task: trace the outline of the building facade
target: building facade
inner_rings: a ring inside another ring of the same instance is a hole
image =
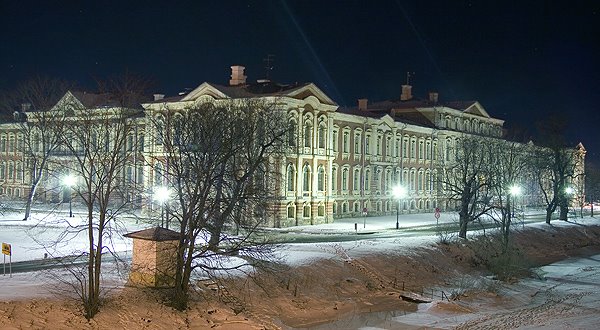
[[[161,142],[154,137],[161,135],[155,132],[163,109],[181,109],[205,102],[223,102],[234,99],[258,99],[278,103],[286,113],[290,126],[285,155],[274,161],[281,175],[271,210],[270,225],[279,227],[332,222],[339,217],[369,216],[392,214],[399,208],[400,212],[421,213],[452,209],[456,206],[445,197],[438,179],[447,164],[452,163],[457,139],[466,134],[502,138],[504,120],[491,117],[477,101],[440,103],[438,93],[430,93],[426,99],[413,98],[411,85],[402,85],[397,100],[372,103],[360,98],[355,107],[340,107],[313,83],[284,85],[262,80],[255,83],[248,83],[242,66],[232,66],[230,83],[226,86],[204,83],[187,93],[172,97],[156,94],[153,101],[141,104],[139,115],[132,119],[137,127],[135,133],[129,138],[136,157],[123,172],[123,179],[136,184],[127,198],[146,209],[154,208],[151,196],[152,188],[164,184],[164,164],[160,162]],[[30,177],[26,159],[18,146],[22,140],[17,123],[0,124],[0,194],[15,200],[27,195]],[[58,200],[61,192],[59,177],[47,176],[39,193],[45,200]],[[90,95],[69,92],[65,97],[85,108],[106,108],[106,104]],[[394,186],[404,186],[408,193],[399,200],[393,193]]]

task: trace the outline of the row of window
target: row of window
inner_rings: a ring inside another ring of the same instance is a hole
[[[388,168],[384,170],[377,170],[373,171],[369,168],[364,170],[364,178],[361,178],[361,168],[355,168],[351,170],[349,166],[343,166],[340,171],[338,166],[334,165],[330,176],[333,190],[337,190],[339,187],[342,191],[355,190],[353,191],[362,190],[368,191],[372,189],[379,192],[383,189],[388,192],[392,191],[393,187],[400,182],[405,183],[408,189],[415,192],[434,191],[437,172],[436,170],[431,171],[428,169],[394,169]],[[297,191],[299,187],[304,192],[308,192],[312,191],[312,171],[310,165],[304,164],[302,171],[302,185],[297,188],[296,181],[296,169],[292,164],[288,164],[286,171],[286,191],[291,192]],[[317,187],[316,191],[321,192],[326,190],[327,174],[326,176],[325,166],[321,165],[317,168]],[[338,183],[338,174],[341,170],[341,179]],[[402,172],[402,178],[399,177]],[[363,187],[360,183],[364,183]]]
[[[20,161],[15,162],[11,161],[0,161],[0,180],[11,181],[22,181],[23,177],[23,167]]]
[[[479,121],[475,119],[462,118],[449,116],[450,115],[440,114],[440,119],[443,126],[448,129],[456,130],[465,132],[478,134],[499,136],[503,133],[501,127],[492,124]]]
[[[23,150],[23,136],[20,134],[16,135],[12,134],[7,135],[3,133],[0,137],[0,152],[4,153],[7,152],[11,153],[19,150]]]

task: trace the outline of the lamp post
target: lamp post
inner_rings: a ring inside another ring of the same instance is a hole
[[[76,178],[73,174],[69,174],[64,176],[62,181],[63,185],[67,187],[69,190],[69,217],[73,217],[72,206],[72,189],[76,182]]]
[[[575,189],[572,187],[566,187],[565,189],[566,199],[567,199],[566,203],[567,209],[567,214],[569,209],[571,196],[575,193]]]
[[[396,229],[399,229],[399,215],[400,203],[401,199],[405,197],[407,193],[407,191],[405,187],[398,185],[393,188],[393,194],[394,196],[397,200],[397,210],[396,225]]]
[[[165,227],[165,218],[164,211],[165,205],[168,200],[170,197],[170,191],[167,187],[163,186],[161,186],[154,189],[154,200],[155,200],[161,204],[161,227]],[[168,221],[166,224],[166,228],[168,229]]]
[[[514,185],[510,187],[509,192],[512,198],[512,210],[511,217],[514,217],[515,202],[513,201],[516,201],[516,196],[519,196],[521,193],[521,187],[517,185]],[[509,214],[511,211],[509,208]],[[510,204],[509,207],[510,208]]]

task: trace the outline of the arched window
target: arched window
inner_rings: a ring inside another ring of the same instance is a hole
[[[6,152],[7,143],[7,139],[6,135],[3,134],[0,138],[0,152]]]
[[[11,160],[8,164],[8,180],[14,180],[14,164]]]
[[[287,134],[288,146],[295,147],[296,145],[296,139],[297,125],[296,121],[292,119],[292,120],[289,121],[288,131]]]
[[[324,166],[320,165],[318,169],[318,179],[317,177],[318,185],[318,191],[322,192],[325,191],[325,171]]]
[[[320,202],[318,206],[318,215],[319,217],[323,217],[325,214],[325,206],[323,202]]]
[[[304,147],[311,147],[312,137],[312,126],[311,122],[307,120],[304,125]]]
[[[286,190],[290,192],[295,191],[295,171],[292,165],[288,165],[287,170]]]
[[[348,190],[348,172],[349,174],[348,168],[343,168],[342,171],[342,190]]]
[[[353,190],[359,190],[360,188],[360,170],[358,169],[354,169],[353,176]]]
[[[156,145],[162,145],[163,143],[164,129],[164,119],[162,115],[158,115],[160,116],[156,116],[154,123],[155,129],[155,141]]]
[[[311,184],[310,186],[311,180],[311,173],[310,168],[308,165],[304,165],[303,170],[303,191],[310,191],[311,189]]]
[[[154,183],[155,185],[159,185],[163,184],[163,177],[164,179],[163,168],[162,163],[158,162],[156,162],[154,166]]]
[[[318,148],[325,148],[326,144],[326,137],[327,131],[326,126],[324,122],[322,122],[319,124],[318,135]]]
[[[311,210],[310,205],[311,204],[305,203],[303,207],[303,217],[306,218],[310,218],[311,214]]]
[[[344,153],[349,153],[349,133],[348,131],[344,131],[343,134],[343,139],[342,144],[343,142],[343,148],[342,148]]]
[[[21,181],[23,177],[23,173],[22,164],[21,162],[17,162],[16,165],[16,179],[17,181]]]
[[[4,161],[0,163],[0,179],[5,179],[6,175],[5,171],[6,169],[6,164]]]
[[[9,137],[8,148],[8,152],[14,152],[15,148],[15,136],[12,134],[10,134]]]
[[[287,207],[287,218],[291,218],[291,219],[295,218],[295,208],[293,203],[289,203]]]
[[[360,133],[356,133],[354,136],[354,152],[356,155],[360,155],[361,152],[360,147],[361,135]]]
[[[365,190],[370,190],[370,170],[367,169],[365,172],[365,179],[364,177],[365,185]]]

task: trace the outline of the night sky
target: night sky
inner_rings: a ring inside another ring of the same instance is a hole
[[[478,100],[492,116],[505,119],[509,125],[530,126],[546,114],[560,112],[570,116],[569,140],[574,143],[581,141],[587,147],[589,159],[600,160],[600,134],[596,128],[600,123],[600,1],[387,1],[383,0],[345,1],[234,1],[230,0],[159,3],[152,1],[18,1],[0,0],[0,89],[12,89],[18,82],[40,75],[76,80],[84,87],[92,88],[94,80],[129,71],[150,78],[156,82],[156,92],[172,95],[187,88],[193,88],[206,81],[227,85],[231,64],[245,65],[249,81],[266,77],[264,58],[269,54],[275,55],[270,78],[282,83],[313,82],[340,105],[354,105],[359,97],[375,101],[398,98],[408,71],[414,72],[411,82],[414,94],[424,98],[429,91],[439,91],[441,101],[458,100]]]

